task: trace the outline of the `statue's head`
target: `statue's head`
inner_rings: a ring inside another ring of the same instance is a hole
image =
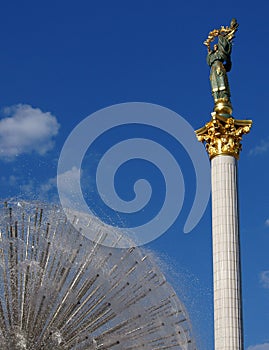
[[[214,44],[213,49],[213,51],[217,51],[218,49],[218,45],[216,44]]]

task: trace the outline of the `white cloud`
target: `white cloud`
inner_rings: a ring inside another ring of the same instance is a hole
[[[252,346],[250,346],[246,349],[249,350],[269,350],[269,343],[265,343],[256,345]]]
[[[76,199],[78,194],[74,192],[74,188],[77,188],[77,184],[80,183],[81,170],[74,166],[73,168],[61,174],[58,174],[57,179],[58,190],[60,191],[61,195],[61,200],[64,207],[73,207],[74,203],[74,200],[76,203]]]
[[[37,199],[43,201],[48,201],[54,203],[59,202],[57,192],[57,177],[51,178],[43,182],[39,182],[38,179],[34,178],[29,179],[22,176],[17,176],[12,175],[8,176],[0,176],[0,182],[3,188],[8,189],[7,197],[22,197],[25,199]]]
[[[54,116],[49,112],[43,112],[38,108],[34,108],[29,105],[18,104],[10,107],[6,107],[3,112],[6,117],[0,120],[0,158],[7,159],[11,159],[18,155],[25,153],[37,152],[38,154],[43,155],[47,152],[52,149],[54,144],[53,139],[57,134],[60,126],[55,116]]]
[[[269,226],[269,219],[266,219],[265,224],[268,228]]]
[[[57,181],[56,176],[55,178],[51,178],[46,182],[40,185],[40,192],[42,193],[46,193],[50,192],[50,191],[55,189],[57,185]]]
[[[255,147],[251,150],[250,150],[249,154],[252,155],[257,155],[265,153],[269,150],[269,140],[261,140],[260,144]]]
[[[16,176],[12,175],[11,175],[7,177],[3,176],[0,178],[1,184],[4,187],[12,187],[17,185],[18,179]]]
[[[260,274],[260,280],[262,284],[263,287],[265,288],[269,288],[269,270],[264,270],[266,271],[262,271]]]
[[[64,193],[67,193],[72,192],[72,188],[73,188],[75,183],[80,182],[81,170],[74,166],[73,165],[72,169],[68,170],[65,172],[61,174],[58,174],[57,178],[58,182],[59,185],[60,183],[61,189]]]

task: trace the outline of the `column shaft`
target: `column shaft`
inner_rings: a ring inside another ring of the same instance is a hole
[[[240,245],[239,238],[238,196],[237,195],[237,160],[232,156],[220,155],[213,158],[211,162],[212,190],[212,231],[213,253],[214,293],[214,326],[215,350],[243,350],[242,310],[241,291]]]

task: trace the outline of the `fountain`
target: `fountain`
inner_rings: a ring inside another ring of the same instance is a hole
[[[95,243],[84,236],[79,227],[79,221],[75,217],[72,225],[66,218],[60,207],[45,204],[12,200],[1,204],[0,215],[0,348],[11,350],[54,350],[61,349],[94,350],[98,349],[127,350],[143,349],[148,350],[175,349],[194,350],[196,346],[192,338],[190,323],[182,304],[169,284],[152,259],[139,248],[135,247],[127,249],[117,248],[119,238],[115,238],[114,249],[98,243],[104,235],[104,227],[93,217],[87,226],[96,232]]]

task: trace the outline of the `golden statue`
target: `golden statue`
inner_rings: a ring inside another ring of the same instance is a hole
[[[211,67],[210,75],[210,79],[212,90],[212,94],[215,102],[214,111],[218,113],[227,117],[231,116],[232,112],[232,107],[230,99],[230,91],[227,74],[231,69],[231,62],[232,40],[239,26],[236,19],[232,19],[230,27],[226,26],[226,27],[223,26],[219,29],[215,29],[210,32],[207,39],[204,43],[207,47],[208,51],[207,60],[208,65]],[[218,43],[213,46],[213,49],[211,49],[211,43],[218,37]]]

